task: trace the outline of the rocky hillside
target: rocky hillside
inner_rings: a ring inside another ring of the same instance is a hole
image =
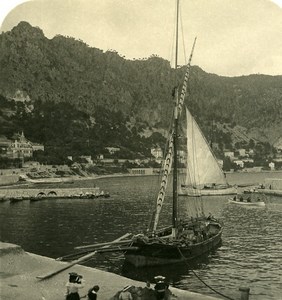
[[[171,91],[176,83],[175,77],[181,82],[184,72],[184,67],[177,70],[171,69],[169,62],[161,58],[153,56],[145,60],[128,61],[115,52],[104,52],[98,49],[90,47],[82,41],[58,35],[52,39],[47,39],[41,29],[33,27],[25,22],[21,22],[9,32],[1,33],[0,38],[0,94],[7,99],[14,99],[18,101],[29,101],[31,109],[37,103],[68,103],[73,106],[79,111],[94,116],[101,107],[108,111],[116,113],[121,112],[132,126],[160,129],[167,128],[171,115],[172,102],[171,97]],[[211,123],[225,123],[232,124],[232,129],[236,125],[243,127],[247,136],[272,143],[281,136],[282,120],[282,76],[253,75],[238,77],[224,77],[206,73],[195,65],[192,69],[191,79],[189,85],[189,95],[185,100],[188,107],[195,116],[203,130],[208,134]]]

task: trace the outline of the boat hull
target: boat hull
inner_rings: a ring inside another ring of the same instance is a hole
[[[228,203],[233,203],[231,204],[237,205],[251,207],[265,207],[265,202],[261,201],[255,202],[249,202],[239,201],[235,201],[232,199],[228,199]]]
[[[220,246],[222,241],[221,239],[222,229],[214,236],[202,242],[194,244],[187,246],[182,246],[168,245],[160,243],[154,243],[148,244],[140,242],[142,241],[133,242],[132,246],[138,247],[138,251],[126,251],[125,256],[126,262],[132,264],[136,267],[152,266],[173,264],[178,263],[185,261],[190,261],[195,259],[211,251],[216,249]]]
[[[214,188],[204,189],[206,188],[200,189],[196,189],[188,187],[181,187],[180,191],[179,191],[178,195],[183,196],[189,196],[193,197],[208,196],[227,195],[235,195],[237,194],[237,190],[235,187],[221,188]]]

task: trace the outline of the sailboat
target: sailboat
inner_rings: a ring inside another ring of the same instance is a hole
[[[78,254],[68,255],[59,259],[78,257],[76,256],[94,251],[68,265],[70,266],[87,259],[100,252],[123,251],[126,262],[132,264],[137,267],[162,265],[179,263],[185,261],[191,261],[218,248],[221,244],[221,238],[223,227],[221,222],[211,216],[205,216],[203,209],[194,216],[189,215],[181,220],[179,216],[178,193],[179,183],[178,160],[178,156],[180,125],[180,118],[183,110],[191,66],[191,62],[196,40],[195,38],[186,69],[183,85],[180,94],[176,86],[173,95],[175,103],[173,109],[174,113],[173,124],[168,140],[167,152],[164,161],[160,185],[151,222],[147,229],[141,233],[137,234],[127,234],[115,241],[90,245],[79,246],[74,249],[84,250]],[[159,221],[168,186],[170,173],[172,173],[172,203],[171,225],[165,227],[159,228]],[[176,30],[176,49],[178,49],[178,20]],[[39,278],[48,278],[59,272],[56,271]],[[177,0],[177,19],[179,15],[179,0]],[[175,68],[177,68],[177,52],[176,50]]]
[[[237,193],[237,188],[228,184],[226,177],[219,164],[213,152],[196,121],[188,109],[186,107],[187,131],[187,150],[186,177],[185,184],[182,184],[179,190],[179,195],[196,196],[232,195]]]
[[[196,40],[195,38],[187,67],[181,92],[180,94],[176,87],[173,94],[175,103],[174,108],[174,117],[172,129],[168,145],[168,149],[164,163],[164,169],[159,192],[157,198],[156,207],[153,216],[153,221],[147,230],[147,232],[133,236],[130,246],[134,247],[134,250],[128,249],[125,253],[126,261],[132,263],[135,267],[170,264],[192,260],[220,246],[221,243],[222,225],[219,221],[210,216],[205,216],[203,211],[195,217],[186,218],[185,220],[180,220],[178,210],[179,177],[178,170],[178,160],[180,123],[180,119],[183,108],[190,72],[191,61],[195,45]],[[164,228],[158,229],[159,219],[166,192],[168,181],[168,175],[173,168],[173,198],[171,226]],[[175,69],[177,68],[178,30],[179,0],[177,0],[176,48]],[[188,121],[187,126],[188,135],[192,129],[190,126],[195,125]],[[191,120],[191,115],[186,107],[187,120]],[[190,147],[190,140],[188,139],[188,150]]]

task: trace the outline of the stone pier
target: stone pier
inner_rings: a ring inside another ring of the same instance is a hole
[[[87,267],[80,265],[76,265],[46,280],[39,280],[36,277],[58,269],[66,264],[65,262],[60,262],[53,259],[26,252],[19,246],[12,244],[0,242],[0,256],[1,262],[0,266],[1,288],[1,300],[13,300],[17,299],[30,300],[61,300],[65,299],[65,285],[68,280],[68,272],[76,272],[82,275],[85,280],[85,287],[80,290],[80,296],[86,295],[88,289],[97,284],[100,288],[98,295],[98,300],[109,300],[126,285],[133,285],[137,287],[144,287],[146,283],[136,281],[111,273],[92,268]],[[216,298],[174,288],[170,288],[176,299],[183,300],[215,300],[220,298]]]
[[[98,194],[101,190],[97,187],[93,188],[27,188],[29,189],[20,188],[14,189],[10,188],[10,189],[5,188],[0,189],[0,199],[3,198],[1,199],[19,198],[28,199],[36,197],[49,197],[64,198],[72,196],[76,196],[88,194]]]

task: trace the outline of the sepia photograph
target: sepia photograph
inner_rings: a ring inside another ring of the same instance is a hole
[[[282,0],[13,0],[0,2],[0,300],[22,299],[27,300],[221,300],[282,300],[282,29]]]

